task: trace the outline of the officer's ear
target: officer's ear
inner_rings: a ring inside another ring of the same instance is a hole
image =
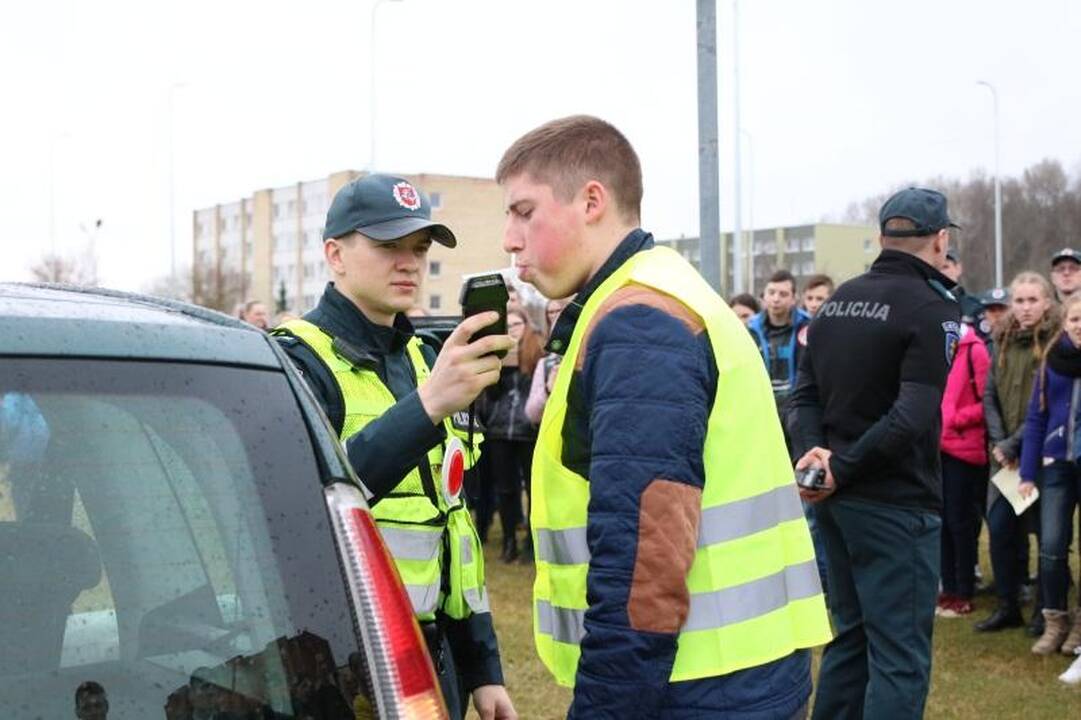
[[[948,228],[943,228],[936,233],[933,240],[933,249],[935,257],[941,261],[945,260],[946,253],[949,247],[950,234]]]
[[[350,238],[329,238],[324,243],[324,255],[329,268],[334,276],[340,276],[345,274],[344,260],[342,256],[343,249],[346,243],[354,240]]]

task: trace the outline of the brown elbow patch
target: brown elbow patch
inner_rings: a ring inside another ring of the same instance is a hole
[[[641,495],[637,552],[628,604],[628,615],[631,628],[639,631],[674,633],[680,630],[688,614],[689,596],[686,579],[695,556],[700,516],[701,489],[674,481],[655,478]]]

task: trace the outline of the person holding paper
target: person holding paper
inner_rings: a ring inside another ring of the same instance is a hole
[[[993,361],[984,396],[985,419],[993,457],[998,466],[1015,468],[1020,457],[1025,415],[1033,384],[1044,351],[1052,342],[1058,330],[1058,316],[1053,310],[1052,287],[1042,275],[1024,271],[1016,276],[1010,286],[1010,312],[994,333],[996,356]],[[1019,518],[1006,498],[992,485],[987,515],[992,565],[998,605],[992,614],[975,626],[976,631],[989,632],[1023,625],[1019,598],[1027,554],[1023,547],[1027,539],[1023,516]],[[1037,612],[1038,620],[1042,626],[1042,616]]]
[[[1041,533],[1039,559],[1045,631],[1032,648],[1034,654],[1045,655],[1060,651],[1071,656],[1081,642],[1081,613],[1074,613],[1072,620],[1067,608],[1069,577],[1068,555],[1074,512],[1081,497],[1081,470],[1077,462],[1081,452],[1081,427],[1077,422],[1081,409],[1081,294],[1067,297],[1063,307],[1063,329],[1045,354],[1034,388],[1025,422],[1020,469],[1022,494],[1030,493],[1039,476],[1042,499],[1040,506]]]

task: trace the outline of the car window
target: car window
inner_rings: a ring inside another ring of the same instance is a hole
[[[179,363],[33,359],[0,363],[0,648],[0,697],[6,718],[78,717],[138,718],[352,718],[366,683],[310,441],[285,375],[273,371]]]

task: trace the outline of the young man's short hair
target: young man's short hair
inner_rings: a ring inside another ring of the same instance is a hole
[[[769,277],[767,284],[787,282],[790,284],[793,295],[796,293],[796,282],[792,273],[785,269],[778,269]]]
[[[643,190],[641,166],[637,155],[626,137],[611,124],[593,116],[577,115],[548,122],[518,139],[504,154],[496,170],[496,181],[500,183],[518,175],[527,174],[537,181],[551,186],[555,196],[562,202],[569,202],[581,187],[590,180],[600,181],[613,196],[621,218],[627,222],[638,224]]]
[[[104,696],[107,693],[102,685],[95,681],[85,681],[77,687],[75,694],[75,703],[77,707],[85,696],[92,695],[100,695]]]
[[[818,287],[826,286],[831,293],[834,288],[834,284],[830,276],[823,274],[814,274],[807,279],[804,285],[803,291],[804,293]]]

